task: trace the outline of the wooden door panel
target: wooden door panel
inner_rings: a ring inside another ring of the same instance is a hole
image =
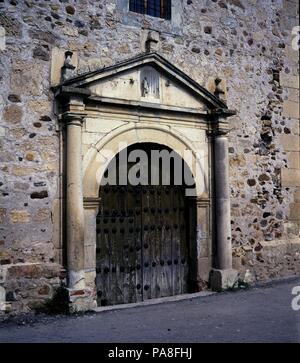
[[[173,286],[172,279],[173,281],[172,272],[172,266],[171,262],[172,258],[172,235],[171,226],[172,220],[171,207],[172,209],[171,200],[171,194],[170,187],[166,186],[162,188],[161,208],[162,207],[161,231],[160,246],[160,255],[161,277],[162,279],[160,284],[161,288],[161,297],[169,296],[173,296]]]
[[[173,206],[172,211],[173,218],[172,233],[172,252],[173,274],[173,291],[174,295],[182,294],[181,283],[181,267],[180,269],[181,252],[180,243],[181,245],[180,230],[181,217],[180,214],[179,197],[180,191],[178,187],[174,187],[172,191]]]
[[[120,185],[100,187],[100,201],[99,213],[97,217],[97,238],[96,277],[98,304],[103,305],[139,302],[144,300],[186,293],[188,292],[189,268],[189,241],[186,223],[186,202],[183,186],[165,186],[161,185],[145,186]]]

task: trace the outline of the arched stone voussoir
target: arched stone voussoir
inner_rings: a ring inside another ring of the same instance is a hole
[[[176,152],[183,158],[190,168],[194,176],[196,185],[196,195],[198,196],[208,191],[208,187],[207,174],[199,156],[199,150],[196,150],[192,142],[186,137],[178,131],[166,125],[144,124],[126,125],[122,126],[103,137],[89,151],[85,156],[83,162],[83,192],[84,198],[97,198],[102,177],[109,163],[120,151],[129,146],[135,144],[149,142],[163,145],[168,147]],[[191,157],[188,156],[190,153]]]

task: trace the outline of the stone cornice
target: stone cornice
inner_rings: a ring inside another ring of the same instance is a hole
[[[208,112],[211,116],[216,117],[220,117],[225,118],[230,117],[236,115],[237,112],[235,110],[231,110],[226,108],[215,108],[217,109],[212,109]]]
[[[55,95],[55,97],[63,97],[78,96],[82,98],[83,99],[88,97],[91,95],[91,91],[90,90],[86,88],[82,88],[69,86],[59,86],[52,88],[52,89]]]

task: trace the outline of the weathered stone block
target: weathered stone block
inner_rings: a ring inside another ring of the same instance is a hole
[[[86,288],[87,289],[80,290],[68,289],[69,295],[69,309],[70,313],[74,313],[84,311],[91,311],[95,309],[97,307],[96,294],[94,289],[90,289]]]
[[[88,269],[92,269],[95,267],[96,261],[96,246],[94,245],[90,246],[86,246],[84,247],[85,259],[85,268]]]
[[[37,62],[30,62],[22,60],[16,60],[13,65],[13,68],[11,74],[11,79],[10,86],[11,92],[16,93],[22,94],[24,96],[28,95],[32,95],[37,96],[42,94],[42,86],[43,82],[42,73],[42,66]]]
[[[290,219],[293,220],[300,220],[300,203],[292,203],[290,206]]]
[[[10,212],[10,221],[13,223],[26,223],[30,222],[31,218],[31,216],[29,212],[25,210],[14,210]]]
[[[16,105],[10,105],[5,108],[3,117],[6,122],[9,123],[13,124],[17,124],[21,122],[23,114],[21,107],[20,107]]]
[[[5,290],[1,285],[0,288],[0,303],[5,302],[6,300],[6,294]]]
[[[238,279],[239,275],[238,271],[233,269],[223,270],[213,269],[210,274],[210,283],[212,290],[219,292],[230,289],[237,288],[238,286]]]
[[[287,117],[295,118],[299,118],[299,103],[297,102],[298,103],[291,101],[287,100],[289,101],[284,101],[283,106],[283,115]]]
[[[300,188],[297,188],[295,192],[294,198],[296,202],[300,202]]]
[[[294,169],[282,169],[281,172],[281,179],[282,185],[283,187],[300,186],[300,170]]]
[[[289,162],[289,165],[291,169],[300,169],[300,153],[298,152],[288,152],[287,154],[287,158]],[[300,139],[299,140],[300,142]]]
[[[294,102],[299,103],[299,89],[289,88],[288,91],[288,95],[289,101],[290,101]]]
[[[292,119],[291,121],[290,119],[291,127],[291,131],[294,135],[298,135],[299,136],[300,134],[299,119]]]
[[[284,73],[286,72],[281,72],[280,75],[280,83],[283,87],[299,89],[299,77],[297,76],[293,76],[289,74]]]
[[[286,134],[282,134],[279,136],[279,140],[283,147],[285,151],[294,151],[299,152],[299,137],[298,135]]]
[[[40,222],[49,220],[50,222],[51,215],[50,210],[47,208],[39,208],[36,213],[36,214],[33,215],[33,220],[36,221]]]
[[[209,278],[211,269],[211,263],[210,259],[206,257],[203,257],[199,259],[199,269],[198,274],[199,272],[198,280],[201,281],[209,282]]]
[[[13,166],[11,170],[12,175],[23,177],[23,176],[32,175],[39,170],[36,169],[31,167],[15,166]]]
[[[0,223],[1,225],[4,221],[5,215],[6,217],[7,210],[4,208],[0,208]]]
[[[62,268],[60,265],[53,263],[54,264],[32,263],[21,263],[8,266],[6,279],[18,279],[22,278],[31,279],[38,279],[43,278],[50,279],[58,277],[61,275]]]
[[[0,137],[4,137],[5,135],[5,128],[1,126],[0,127]]]
[[[85,127],[87,132],[92,132],[107,133],[115,129],[116,128],[126,124],[125,122],[120,121],[116,120],[100,119],[87,118],[85,123]],[[85,144],[87,141],[86,139]]]
[[[0,12],[0,26],[1,26],[5,29],[6,35],[7,36],[16,37],[20,37],[22,33],[21,30],[21,26],[20,22],[16,19],[2,12]]]

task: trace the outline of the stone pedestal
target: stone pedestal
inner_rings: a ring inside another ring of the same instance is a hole
[[[77,289],[70,289],[69,287],[68,291],[69,295],[69,312],[72,313],[88,311],[93,311],[97,306],[96,298],[96,294],[94,289],[86,288],[81,290]]]
[[[225,290],[237,288],[238,286],[238,271],[233,269],[222,270],[216,269],[211,270],[210,279],[211,288],[215,291],[220,292]]]

